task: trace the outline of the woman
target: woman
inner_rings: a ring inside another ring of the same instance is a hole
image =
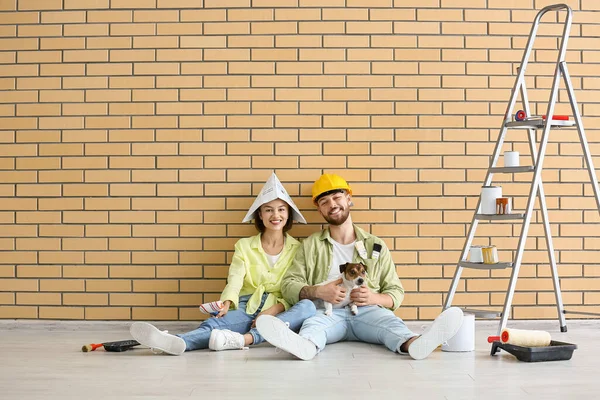
[[[281,279],[291,264],[300,243],[286,232],[291,228],[294,219],[302,223],[307,223],[274,173],[264,186],[242,222],[253,220],[259,233],[252,237],[241,239],[235,244],[235,250],[229,272],[228,282],[221,296],[223,306],[216,316],[205,321],[195,330],[177,335],[168,334],[145,322],[136,322],[132,324],[130,331],[133,337],[143,345],[173,355],[179,355],[186,351],[209,348],[213,350],[242,349],[250,345],[255,345],[265,341],[254,326],[256,318],[260,315],[272,315],[288,323],[291,329],[298,332],[304,320],[314,315],[316,311],[313,301],[303,300],[291,307],[281,296]]]

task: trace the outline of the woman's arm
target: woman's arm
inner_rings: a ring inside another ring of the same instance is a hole
[[[261,316],[262,315],[270,315],[274,316],[277,315],[282,312],[286,310],[283,304],[278,302],[278,303],[272,306],[267,309],[260,312],[257,316],[257,318]],[[252,323],[252,327],[254,328],[256,323],[256,318]]]
[[[223,302],[223,306],[222,307],[217,315],[215,315],[215,318],[220,318],[224,317],[227,313],[230,307],[231,303],[231,301],[227,300]]]
[[[246,272],[245,259],[242,252],[239,240],[235,246],[235,250],[229,270],[227,281],[227,284],[222,293],[220,300],[224,302],[226,301],[230,301],[234,309],[237,309],[239,300],[239,294],[242,288],[244,279]]]

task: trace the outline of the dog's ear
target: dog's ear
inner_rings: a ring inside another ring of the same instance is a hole
[[[344,264],[343,264],[339,266],[340,273],[345,273],[346,268],[348,264],[348,263]]]
[[[365,264],[361,263],[360,263],[363,267],[365,271],[366,273],[367,271],[367,266]]]

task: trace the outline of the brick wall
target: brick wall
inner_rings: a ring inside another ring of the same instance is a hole
[[[355,192],[354,221],[387,241],[408,294],[398,314],[407,319],[431,319],[441,309],[472,215],[535,11],[555,1],[533,0],[0,0],[0,318],[198,320],[197,304],[216,299],[223,288],[235,240],[254,233],[254,226],[240,223],[254,196],[274,169],[311,224],[291,230],[301,238],[321,228],[321,220],[309,201],[311,183],[323,172],[337,172],[348,178]],[[583,165],[576,131],[553,133],[543,174],[566,308],[600,312],[599,217]],[[593,0],[569,0],[575,12],[568,60],[593,155],[600,154],[599,2]],[[514,302],[515,318],[555,318],[556,312],[541,223],[533,223]],[[501,310],[510,271],[465,271],[454,304]],[[527,82],[534,112],[543,113],[555,56],[560,25],[543,25]],[[477,243],[499,245],[501,259],[511,258],[520,224],[479,225]],[[514,181],[503,181],[504,194],[514,195],[516,208],[524,208],[528,176],[516,176]],[[509,132],[505,148],[528,154],[524,131]],[[570,114],[564,91],[556,112]]]

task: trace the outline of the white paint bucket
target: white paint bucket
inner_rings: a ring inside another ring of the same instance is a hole
[[[506,151],[504,154],[504,166],[507,167],[518,167],[519,165],[519,152],[517,151]]]
[[[482,247],[484,246],[471,246],[470,249],[470,254],[469,261],[473,263],[483,263],[483,258]]]
[[[474,351],[475,347],[475,314],[465,313],[463,317],[463,321],[461,326],[457,333],[442,346],[442,351],[453,352],[467,352]]]
[[[480,209],[479,213],[489,215],[496,215],[496,198],[502,197],[502,186],[483,186],[482,189],[481,196]]]

